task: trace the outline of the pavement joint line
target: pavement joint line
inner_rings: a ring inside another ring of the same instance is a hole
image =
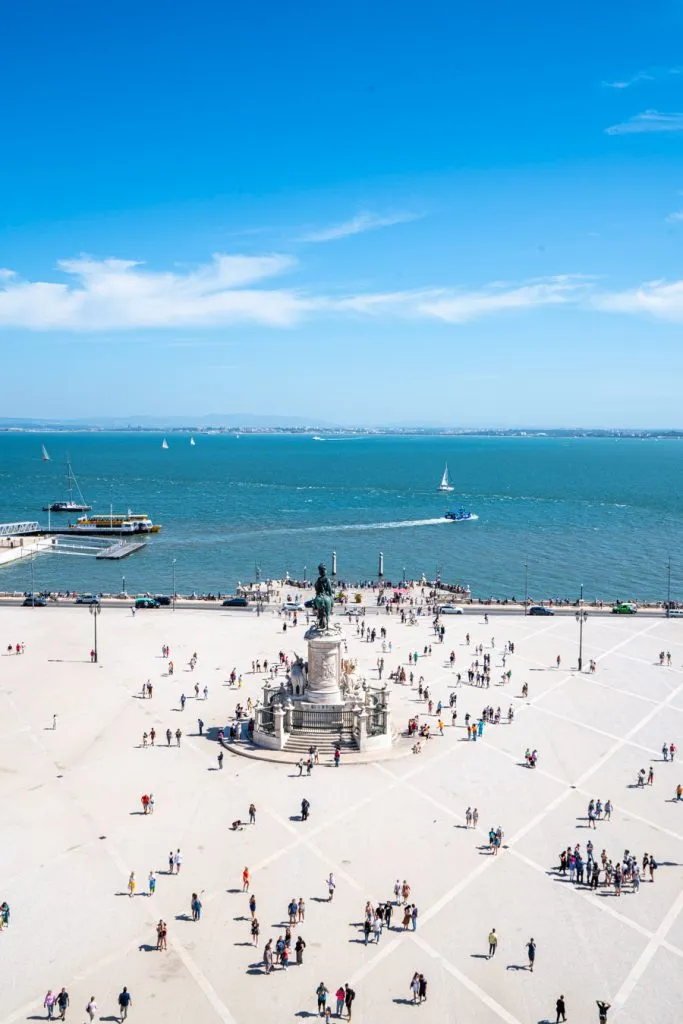
[[[589,891],[573,886],[570,891],[579,896],[598,909],[609,914],[649,939],[654,934],[649,930],[635,921],[620,913],[603,901],[595,901]],[[461,823],[464,821],[463,817],[450,808],[412,784],[407,787],[422,799],[423,799]],[[517,858],[538,872],[547,876],[549,872],[547,868],[528,857],[508,844],[507,853]],[[485,837],[487,833],[483,828],[471,829],[474,834]],[[673,946],[672,951],[683,958],[683,950]]]
[[[411,933],[411,940],[426,953],[441,962],[445,970],[455,978],[497,1016],[507,1024],[521,1024],[520,1020],[511,1013],[464,973],[416,933]]]
[[[306,837],[301,839],[300,844],[314,854],[314,855],[327,864],[328,869],[332,868],[337,876],[343,879],[354,888],[360,891],[362,888],[351,875],[342,868],[330,861],[321,850],[317,847]],[[298,830],[288,821],[271,810],[269,812],[271,817],[289,832],[296,835]]]
[[[617,1016],[626,1003],[644,973],[683,909],[683,892],[681,892],[670,908],[638,959],[627,975],[613,1000],[612,1006]]]
[[[596,726],[581,722],[568,716],[544,707],[538,707],[541,712],[563,721],[569,724],[597,734],[612,740],[617,740],[621,738],[615,734],[603,730]],[[656,757],[660,752],[631,740],[626,744]]]

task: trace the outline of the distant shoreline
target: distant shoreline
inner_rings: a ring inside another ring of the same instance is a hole
[[[683,440],[683,429],[584,429],[578,428],[556,429],[532,429],[512,428],[502,429],[438,428],[433,427],[385,428],[354,427],[340,428],[278,426],[194,426],[190,424],[182,426],[111,426],[37,423],[29,425],[0,425],[0,434],[32,435],[63,434],[152,434],[210,436],[260,435],[273,436],[298,436],[314,438],[319,441],[357,437],[422,437],[560,439],[628,439]]]

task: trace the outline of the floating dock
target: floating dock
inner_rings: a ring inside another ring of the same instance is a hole
[[[99,559],[116,560],[124,558],[146,547],[146,541],[122,541],[118,543],[107,547],[97,553],[95,557]]]

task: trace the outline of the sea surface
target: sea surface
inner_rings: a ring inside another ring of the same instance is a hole
[[[385,579],[426,577],[470,585],[475,596],[523,597],[527,562],[530,596],[576,598],[583,583],[585,599],[666,599],[670,558],[673,598],[683,600],[683,442],[674,440],[368,436],[317,440],[301,435],[197,435],[194,448],[185,434],[168,434],[169,450],[161,450],[162,433],[4,434],[0,434],[0,523],[31,519],[48,523],[41,506],[67,497],[65,463],[68,454],[83,492],[97,513],[128,510],[147,514],[164,528],[142,552],[118,563],[71,555],[44,554],[34,560],[35,588],[119,592],[124,581],[127,592],[171,593],[174,559],[178,593],[230,592],[238,581],[272,577],[310,578],[321,559],[330,567],[332,550],[336,551],[338,577],[356,581],[377,577],[379,551],[383,552]],[[29,561],[0,569],[0,590],[31,590]],[[448,522],[443,511],[462,505],[479,517],[475,522]],[[447,461],[455,491],[449,496],[436,490]],[[52,461],[41,461],[41,443],[46,446]]]

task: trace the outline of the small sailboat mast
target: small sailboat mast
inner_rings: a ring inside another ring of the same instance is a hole
[[[41,450],[42,460],[48,462],[46,461],[51,461],[50,457],[45,446],[46,445],[41,445]]]
[[[454,487],[450,483],[448,469],[448,465],[446,464],[441,481],[439,487],[439,491],[453,491]]]
[[[195,446],[196,443],[194,437],[190,437],[190,444],[191,446]]]
[[[164,438],[162,444],[162,449],[168,449],[169,446],[168,445],[166,438]]]

